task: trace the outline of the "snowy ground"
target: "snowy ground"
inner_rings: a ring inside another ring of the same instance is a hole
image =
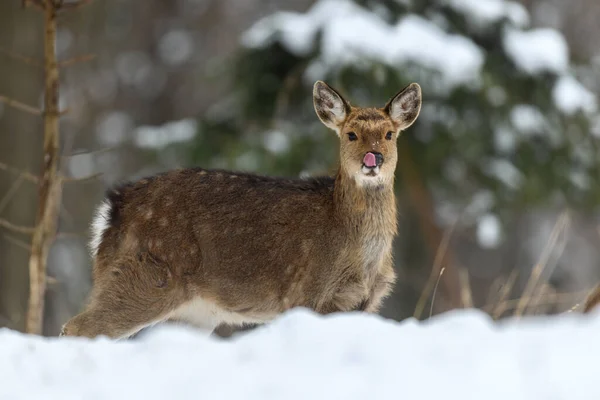
[[[0,330],[0,400],[25,399],[248,399],[396,399],[559,400],[600,399],[600,385],[597,380],[600,355],[600,313],[590,316],[571,314],[494,324],[484,315],[475,311],[458,311],[439,316],[424,324],[409,320],[398,323],[375,316],[351,314],[320,317],[304,310],[294,310],[267,326],[230,340],[202,337],[187,329],[171,327],[157,328],[137,340],[121,341],[30,337],[7,330]]]

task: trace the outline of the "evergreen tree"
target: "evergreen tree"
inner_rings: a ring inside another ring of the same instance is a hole
[[[257,22],[242,38],[243,50],[223,73],[233,77],[233,96],[215,107],[200,122],[200,136],[193,149],[194,160],[199,164],[288,175],[334,173],[337,138],[322,127],[314,113],[311,94],[313,82],[319,78],[331,84],[357,105],[384,105],[388,98],[414,80],[423,87],[424,107],[416,124],[400,138],[397,190],[411,198],[426,241],[432,249],[442,240],[436,224],[449,222],[466,208],[466,218],[475,223],[509,223],[516,209],[567,205],[593,210],[600,198],[598,156],[600,129],[595,96],[577,79],[590,71],[585,64],[577,65],[570,59],[568,46],[559,31],[531,28],[527,10],[519,3],[502,0],[319,0],[305,13],[278,12]],[[228,154],[228,159],[214,158],[212,154]]]

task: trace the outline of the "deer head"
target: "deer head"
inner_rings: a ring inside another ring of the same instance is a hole
[[[352,106],[334,89],[322,81],[317,81],[314,86],[313,93],[313,100],[316,113],[322,122],[329,128],[336,132],[340,140],[340,157],[341,165],[340,172],[351,178],[361,187],[368,187],[392,184],[397,161],[397,139],[402,131],[411,126],[418,117],[421,107],[421,89],[418,84],[412,83],[389,100],[383,108],[365,108]]]

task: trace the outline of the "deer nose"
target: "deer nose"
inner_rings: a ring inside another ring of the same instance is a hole
[[[363,160],[363,164],[368,168],[373,168],[381,166],[384,160],[383,156],[381,153],[377,152],[367,152],[364,157]]]

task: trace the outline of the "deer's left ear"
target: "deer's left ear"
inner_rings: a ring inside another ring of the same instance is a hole
[[[417,118],[420,112],[422,101],[421,87],[416,83],[412,83],[392,98],[385,106],[385,110],[394,122],[398,123],[399,130],[404,130],[411,126]]]

